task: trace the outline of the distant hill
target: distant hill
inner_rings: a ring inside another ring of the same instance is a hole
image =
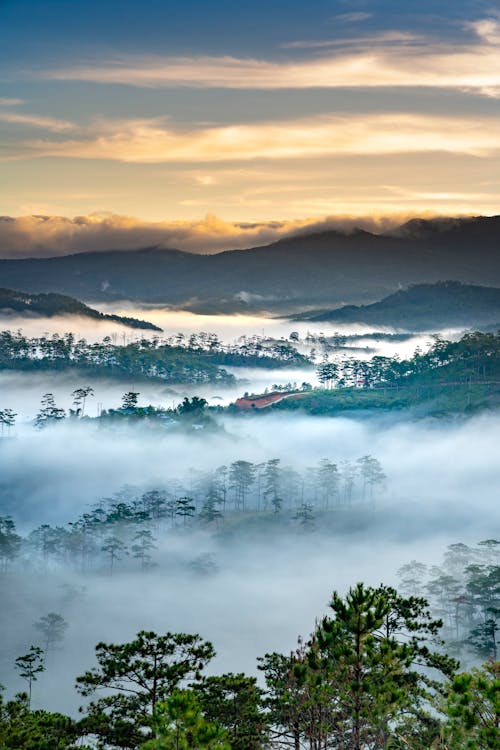
[[[76,315],[98,320],[110,320],[131,328],[161,331],[162,329],[149,322],[132,318],[109,314],[104,314],[71,297],[54,293],[29,294],[29,293],[0,288],[0,318],[6,316],[52,317],[66,315]]]
[[[385,235],[378,235],[361,230],[345,233],[330,231],[292,236],[266,246],[207,255],[192,254],[173,249],[148,248],[134,251],[113,250],[40,259],[0,260],[0,285],[12,288],[22,288],[34,293],[53,291],[91,301],[131,300],[149,302],[208,312],[226,312],[265,310],[285,313],[309,306],[335,306],[371,302],[410,284],[433,283],[449,277],[467,283],[500,286],[500,216],[453,220],[414,220]]]
[[[348,305],[336,309],[311,312],[296,316],[296,319],[318,322],[323,321],[346,323],[364,323],[372,325],[398,327],[414,331],[437,328],[461,326],[471,327],[488,326],[496,323],[500,324],[500,288],[463,284],[454,280],[432,284],[415,285],[390,295],[378,302],[368,305]]]

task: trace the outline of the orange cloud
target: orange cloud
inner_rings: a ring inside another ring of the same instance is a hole
[[[456,153],[485,157],[500,152],[500,120],[495,116],[472,117],[455,117],[414,114],[382,114],[342,115],[318,116],[306,119],[194,128],[182,131],[171,128],[161,119],[100,122],[91,128],[81,139],[55,141],[46,139],[27,142],[29,156],[55,156],[88,159],[107,159],[125,162],[148,163],[198,163],[263,159],[282,159],[333,156],[437,152]]]
[[[0,248],[6,248],[3,257],[43,257],[68,254],[77,252],[122,249],[128,250],[152,246],[207,253],[228,249],[246,248],[269,243],[292,233],[333,229],[349,232],[357,226],[373,231],[383,231],[393,227],[409,218],[408,214],[380,217],[363,217],[341,216],[291,221],[278,221],[249,223],[227,222],[211,214],[197,221],[144,222],[133,217],[102,213],[73,217],[51,216],[0,217]]]

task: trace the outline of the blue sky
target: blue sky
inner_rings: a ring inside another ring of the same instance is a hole
[[[500,194],[500,9],[497,2],[428,0],[406,3],[375,0],[228,2],[223,0],[133,1],[0,0],[0,154],[4,184],[0,213],[12,215],[91,216],[93,225],[103,216],[129,216],[129,222],[201,222],[207,214],[226,222],[309,222],[326,217],[376,217],[439,213],[496,213]]]

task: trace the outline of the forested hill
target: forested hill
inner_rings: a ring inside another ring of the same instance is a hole
[[[338,322],[343,323],[362,323],[385,326],[401,327],[411,331],[437,329],[449,326],[459,326],[476,327],[500,323],[500,288],[463,284],[459,282],[448,281],[435,284],[414,285],[390,295],[378,302],[363,306],[348,305],[337,309],[317,311],[297,316],[301,320]]]
[[[11,288],[19,287],[36,293],[54,291],[87,300],[107,300],[128,299],[170,304],[187,308],[218,312],[251,309],[290,311],[314,305],[332,308],[347,303],[371,302],[409,284],[430,283],[452,278],[467,283],[500,285],[500,216],[457,220],[412,221],[389,234],[382,235],[356,230],[348,234],[333,230],[289,237],[269,245],[246,250],[228,251],[212,255],[197,255],[170,249],[149,248],[131,251],[110,250],[105,252],[76,254],[62,257],[15,260],[0,260],[0,285]]]
[[[128,327],[137,329],[161,331],[162,329],[150,322],[112,314],[104,314],[71,297],[54,293],[29,294],[29,293],[0,288],[0,315],[32,316],[48,317],[74,315],[100,320],[114,321]]]

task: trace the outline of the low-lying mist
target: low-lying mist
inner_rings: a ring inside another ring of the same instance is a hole
[[[352,506],[306,530],[290,520],[295,510],[285,496],[282,511],[270,520],[270,526],[235,524],[229,532],[225,521],[206,529],[190,524],[156,534],[155,567],[142,572],[132,557],[121,560],[112,572],[103,566],[83,573],[67,565],[40,562],[4,573],[3,641],[1,649],[2,680],[15,690],[23,687],[12,671],[13,659],[38,640],[32,624],[50,611],[62,614],[70,627],[60,649],[50,654],[46,672],[34,689],[34,704],[73,712],[81,701],[72,690],[73,678],[93,664],[93,647],[97,641],[124,642],[140,629],[197,632],[214,642],[218,655],[211,668],[214,672],[243,670],[255,674],[255,658],[267,651],[293,649],[298,635],[310,633],[315,617],[324,613],[333,588],[342,591],[357,581],[395,584],[397,568],[415,558],[432,565],[440,558],[446,545],[459,541],[471,544],[498,534],[500,515],[497,492],[500,474],[496,451],[500,414],[491,413],[468,419],[414,421],[388,416],[365,419],[309,417],[295,414],[220,417],[217,432],[155,431],[137,427],[101,428],[84,422],[64,423],[38,431],[27,425],[18,426],[16,437],[0,440],[0,492],[3,515],[11,514],[23,535],[42,523],[65,526],[125,485],[134,485],[140,492],[169,486],[178,479],[187,488],[199,472],[207,472],[239,460],[261,463],[276,458],[300,474],[325,457],[338,464],[371,454],[380,462],[386,477],[369,503],[355,498]]]

